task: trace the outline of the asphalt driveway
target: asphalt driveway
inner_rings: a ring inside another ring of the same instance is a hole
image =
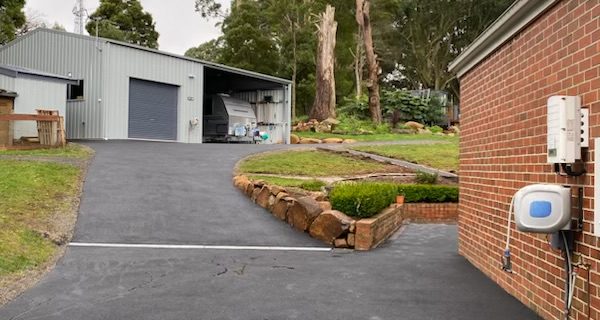
[[[0,309],[0,319],[374,319],[538,319],[531,311],[508,295],[456,253],[456,227],[451,225],[411,225],[377,250],[365,253],[349,251],[290,251],[157,248],[132,248],[70,247],[55,269],[34,288]],[[320,243],[278,221],[265,211],[257,207],[231,186],[231,170],[238,159],[250,153],[279,147],[239,145],[191,145],[143,142],[109,142],[89,144],[98,151],[86,182],[74,242],[129,244],[265,246],[322,247]]]

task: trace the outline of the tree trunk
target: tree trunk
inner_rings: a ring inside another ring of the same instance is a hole
[[[331,117],[336,118],[335,107],[336,103],[334,70],[337,23],[335,20],[335,10],[332,6],[328,5],[324,13],[321,14],[318,29],[318,46],[316,76],[316,94],[314,103],[310,113],[310,118],[316,119],[321,121]]]
[[[364,62],[365,64],[364,57],[363,46],[364,46],[362,33],[362,29],[359,25],[359,29],[356,36],[356,50],[354,53],[354,67],[356,87],[356,98],[358,99],[362,94],[363,73],[364,67]]]
[[[362,29],[365,48],[366,63],[368,72],[367,87],[369,95],[369,109],[373,123],[380,124],[382,120],[380,101],[379,82],[379,65],[377,60],[377,56],[374,51],[374,47],[372,33],[372,28],[370,20],[370,0],[356,0],[356,19],[360,29]]]

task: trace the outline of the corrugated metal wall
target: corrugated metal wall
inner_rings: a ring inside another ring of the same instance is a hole
[[[66,114],[67,134],[70,139],[128,139],[128,115],[129,79],[134,78],[170,84],[179,86],[178,109],[178,142],[202,143],[202,120],[198,126],[192,127],[189,122],[196,117],[202,119],[203,87],[204,75],[202,63],[126,46],[115,43],[97,42],[94,38],[51,30],[38,29],[20,39],[0,48],[0,63],[10,64],[62,75],[72,75],[72,79],[84,79],[84,99],[80,101],[67,101]],[[290,107],[289,86],[282,85],[282,89],[277,90],[242,93],[238,96],[255,103],[260,121],[271,124],[260,128],[270,133],[269,143],[287,143],[289,139],[289,111]],[[275,103],[267,105],[260,103],[266,95],[272,96]]]
[[[0,89],[16,92],[15,85],[15,78],[7,76],[0,74]]]
[[[288,131],[289,127],[288,116],[288,103],[286,94],[283,88],[279,90],[264,90],[245,92],[234,93],[232,96],[242,100],[249,101],[253,107],[256,113],[258,123],[264,123],[264,125],[259,125],[259,129],[269,133],[270,138],[264,142],[271,144],[288,142]],[[266,96],[272,97],[272,102],[268,103],[264,101]]]
[[[202,128],[201,123],[195,127],[190,127],[190,121],[195,117],[202,118],[203,66],[199,63],[181,59],[111,43],[107,43],[104,53],[105,76],[103,83],[104,92],[106,92],[104,104],[106,108],[105,114],[107,133],[107,139],[128,139],[128,117],[129,83],[130,78],[159,82],[179,86],[178,109],[178,142],[201,143]]]
[[[102,119],[102,105],[99,87],[92,84],[100,83],[102,66],[100,57],[103,53],[97,49],[96,41],[92,38],[79,36],[51,30],[39,29],[26,36],[5,46],[0,49],[0,63],[10,64],[61,75],[71,75],[73,79],[84,79],[84,100],[80,101],[67,102],[66,118],[67,134],[68,138],[104,138],[104,133]],[[66,96],[66,89],[63,94]]]
[[[15,113],[35,114],[37,109],[43,109],[58,110],[60,115],[65,116],[66,104],[65,94],[67,85],[64,83],[44,81],[32,79],[18,78],[15,81],[15,90],[19,95],[14,101]],[[16,121],[14,124],[14,138],[18,139],[23,136],[38,136],[36,121]]]

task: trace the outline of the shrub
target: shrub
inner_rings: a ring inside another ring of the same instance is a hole
[[[337,112],[339,116],[346,116],[355,117],[364,120],[370,119],[369,109],[368,102],[368,97],[365,93],[359,97],[348,98],[348,97],[343,98],[342,104],[337,108]]]
[[[373,133],[376,129],[371,121],[372,120],[363,120],[358,117],[340,114],[337,120],[341,122],[334,128],[336,133],[356,135],[358,134]],[[387,131],[389,133],[389,126]]]
[[[419,171],[417,171],[415,181],[419,184],[433,184],[437,183],[438,175],[437,173],[430,173]]]
[[[386,183],[342,183],[335,186],[329,196],[333,209],[341,211],[348,215],[363,218],[375,215],[395,201],[395,197],[397,193],[397,185]]]
[[[458,187],[454,186],[432,185],[422,185],[418,184],[416,185],[397,185],[397,193],[405,195],[405,203],[431,203],[454,202],[458,202],[459,194]]]
[[[432,133],[436,134],[434,133],[439,133],[443,132],[443,128],[439,126],[436,125],[436,126],[429,127],[429,129]]]
[[[443,119],[444,115],[443,101],[433,97],[429,99],[413,96],[410,91],[404,90],[393,89],[389,90],[383,90],[381,94],[381,100],[382,110],[388,115],[396,119],[399,112],[401,118],[408,121],[416,121],[421,123],[432,124],[438,123]]]
[[[363,218],[370,217],[380,212],[391,204],[395,202],[395,196],[400,194],[405,196],[405,203],[429,203],[458,202],[458,188],[454,186],[428,185],[414,185],[372,182],[361,182],[357,183],[344,183],[338,184],[334,187],[329,196],[333,209],[341,211],[351,216]]]

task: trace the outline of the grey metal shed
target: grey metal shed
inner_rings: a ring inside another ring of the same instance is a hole
[[[63,76],[78,81],[78,85],[70,85],[66,105],[66,119],[67,136],[72,139],[143,139],[198,143],[203,141],[202,117],[204,105],[216,94],[225,94],[250,102],[255,111],[260,130],[269,132],[271,138],[266,143],[288,143],[291,125],[291,82],[280,78],[199,60],[103,38],[97,38],[48,29],[37,29],[0,48],[0,62],[39,70]],[[150,102],[149,94],[161,95]]]

